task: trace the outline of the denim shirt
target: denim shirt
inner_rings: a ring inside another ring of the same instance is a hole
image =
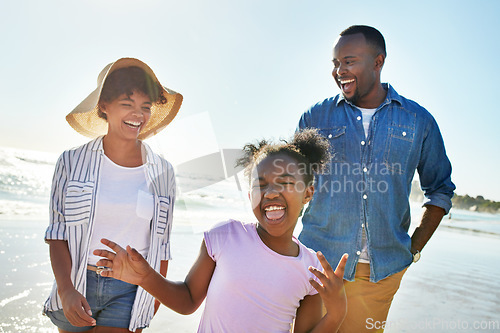
[[[388,84],[384,84],[387,94],[385,100],[377,109],[371,120],[368,136],[364,133],[361,111],[339,95],[325,100],[311,107],[300,119],[299,129],[315,127],[329,140],[333,156],[326,171],[316,177],[314,196],[302,219],[303,227],[299,240],[308,247],[323,253],[333,266],[338,262],[343,253],[349,254],[344,278],[350,281],[354,280],[356,265],[362,249],[363,227],[366,232],[371,272],[370,281],[377,282],[408,267],[412,263],[411,240],[408,231],[410,224],[410,213],[409,198],[413,176],[417,169],[425,198],[424,205],[434,205],[442,208],[448,213],[455,187],[451,180],[451,167],[438,126],[431,114],[415,102],[401,96]]]

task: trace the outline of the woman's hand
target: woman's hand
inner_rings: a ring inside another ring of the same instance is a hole
[[[321,252],[317,252],[317,256],[324,270],[320,272],[317,268],[309,267],[309,270],[320,280],[321,284],[314,280],[310,280],[311,285],[317,290],[321,297],[327,312],[328,317],[333,315],[337,320],[342,320],[345,316],[347,308],[347,304],[344,286],[343,278],[348,255],[346,254],[343,255],[334,271],[324,256]]]
[[[117,244],[107,239],[101,239],[102,243],[112,249],[114,252],[99,249],[94,251],[94,254],[108,259],[102,259],[97,262],[97,266],[104,266],[110,269],[100,272],[102,276],[115,278],[136,285],[140,285],[149,275],[154,273],[154,271],[140,253],[128,246],[126,250],[121,247]]]
[[[96,326],[96,320],[91,317],[92,313],[89,305],[85,297],[74,288],[65,292],[59,291],[60,296],[62,303],[63,311],[65,316],[72,325],[80,327],[87,326]]]
[[[61,300],[63,311],[66,317],[71,324],[79,327],[96,325],[96,320],[91,317],[92,313],[89,305],[86,299],[81,293],[76,290],[70,277],[71,273],[71,258],[67,241],[61,240],[47,240],[49,244],[49,248],[51,264],[57,284],[58,294]]]

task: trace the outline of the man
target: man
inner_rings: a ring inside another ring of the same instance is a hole
[[[383,327],[394,295],[408,266],[419,259],[421,251],[451,206],[451,200],[455,187],[451,180],[451,165],[446,155],[442,138],[435,120],[425,109],[414,102],[399,95],[389,84],[381,83],[380,77],[386,56],[385,41],[379,30],[366,26],[352,26],[340,34],[333,48],[333,76],[342,93],[312,106],[300,119],[299,128],[316,127],[330,141],[333,157],[328,171],[317,177],[316,192],[302,220],[304,226],[299,239],[307,246],[324,253],[329,262],[338,262],[343,253],[348,252],[349,258],[345,273],[348,311],[340,332],[380,331]],[[419,173],[420,182],[426,198],[422,220],[410,238],[408,232],[410,221],[409,195],[415,170]]]

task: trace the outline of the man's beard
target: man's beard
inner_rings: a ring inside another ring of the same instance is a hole
[[[345,100],[354,105],[357,105],[357,100],[358,102],[360,95],[359,97],[359,93],[357,89],[357,87],[352,97],[348,98],[346,97],[344,93],[342,93]]]

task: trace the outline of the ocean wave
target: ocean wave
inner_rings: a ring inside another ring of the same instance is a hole
[[[25,216],[30,217],[41,216],[45,217],[47,210],[53,172],[58,155],[51,153],[39,152],[9,148],[0,148],[0,218]],[[178,208],[191,211],[218,209],[222,207],[231,207],[239,204],[242,194],[236,176],[226,179],[215,179],[209,176],[205,180],[201,175],[184,174],[176,174],[178,192]]]
[[[55,154],[7,148],[0,148],[0,164],[2,167],[0,170],[0,198],[33,202],[42,200],[49,195],[51,181],[55,163],[57,158]]]
[[[59,155],[54,153],[21,149],[10,148],[4,147],[0,147],[0,165],[16,165],[20,163],[26,163],[42,165],[55,165],[56,162]]]
[[[30,292],[30,290],[24,290],[24,291],[16,295],[9,298],[4,299],[0,301],[0,308],[3,307],[9,303],[29,296]]]
[[[457,231],[477,234],[480,235],[487,235],[491,236],[500,237],[500,225],[498,226],[487,226],[481,225],[473,226],[453,225],[445,224],[441,224],[441,227]]]
[[[22,200],[0,200],[0,219],[32,218],[39,218],[44,219],[48,218],[48,200],[45,202],[35,203],[37,202],[30,202]]]

